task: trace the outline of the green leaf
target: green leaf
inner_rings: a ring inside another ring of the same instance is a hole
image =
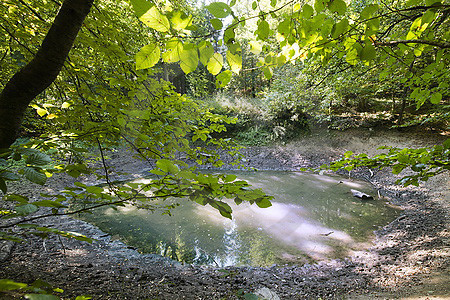
[[[62,109],[66,109],[70,107],[71,105],[72,107],[72,104],[68,102],[64,102],[61,106]]]
[[[415,20],[412,24],[408,33],[406,37],[407,40],[415,39],[420,37],[423,31],[427,28],[428,24],[426,23],[424,24],[421,17],[419,17],[415,19]]]
[[[347,7],[346,3],[342,0],[332,0],[329,6],[329,9],[330,11],[338,13],[340,15],[342,15],[346,13]]]
[[[43,290],[51,290],[53,289],[51,285],[47,282],[40,279],[36,279],[29,287],[36,288]]]
[[[20,238],[16,236],[10,235],[7,234],[1,231],[0,232],[0,240],[7,240],[19,243],[24,241]],[[0,291],[2,291],[2,290],[0,286]],[[1,286],[1,283],[0,285]]]
[[[199,58],[201,63],[206,67],[209,60],[214,54],[214,49],[212,46],[210,42],[204,42],[200,43],[199,48],[200,57]]]
[[[370,4],[364,8],[360,15],[360,19],[363,20],[365,20],[371,18],[375,13],[378,9],[380,7],[376,4]]]
[[[165,159],[161,159],[156,162],[157,167],[161,169],[163,172],[168,173],[176,174],[180,171],[178,166],[173,163],[172,161]]]
[[[218,30],[222,29],[223,25],[222,21],[219,19],[211,19],[210,22],[215,30]]]
[[[102,187],[98,186],[88,186],[85,188],[88,193],[96,194],[100,194],[103,193],[104,189]]]
[[[267,21],[263,20],[261,20],[258,25],[258,28],[256,32],[259,38],[264,40],[268,38],[270,31],[269,23]]]
[[[223,58],[221,54],[219,53],[214,53],[214,54],[210,59],[207,65],[207,68],[210,73],[214,75],[215,75],[219,74],[222,69],[223,65]]]
[[[232,174],[229,174],[228,176],[227,174],[224,180],[226,182],[234,182],[232,181],[236,180],[237,176]],[[449,140],[450,142],[450,139]]]
[[[363,49],[361,50],[360,55],[361,60],[368,61],[372,60],[374,59],[376,55],[376,51],[374,47],[371,42],[366,42],[366,43]]]
[[[172,39],[166,43],[166,52],[163,53],[162,56],[164,62],[171,63],[176,62],[180,60],[181,53],[182,53],[184,49],[183,45],[181,41],[177,39]]]
[[[45,174],[40,170],[36,170],[35,168],[30,167],[26,167],[22,169],[25,176],[29,181],[42,185],[44,185],[46,181],[47,178]]]
[[[445,142],[444,140],[443,147],[446,149],[450,149],[450,138],[448,138]]]
[[[237,54],[233,54],[229,51],[227,51],[227,61],[232,71],[233,72],[237,74],[239,73],[242,68],[242,58],[241,56]]]
[[[231,215],[232,211],[231,207],[226,203],[219,201],[214,201],[214,202],[210,204],[215,208],[219,210],[220,214],[225,217],[231,219],[232,217]]]
[[[231,213],[223,210],[219,210],[219,213],[224,217],[229,218],[227,219],[232,219],[232,217]]]
[[[234,31],[236,27],[231,27],[231,26],[227,28],[224,33],[224,37],[223,40],[224,40],[226,44],[230,44],[234,42],[235,40],[235,33]]]
[[[312,16],[314,12],[313,8],[308,4],[304,4],[302,8],[302,15],[304,19],[310,19]]]
[[[22,289],[28,286],[28,285],[23,283],[19,283],[9,279],[0,279],[0,291],[7,291],[11,290]]]
[[[119,126],[124,127],[125,127],[126,123],[125,118],[123,116],[119,116],[117,119],[117,121],[119,125]]]
[[[264,198],[261,198],[255,201],[255,203],[256,203],[258,207],[262,208],[266,208],[272,206],[272,204],[268,198],[266,197],[262,197]]]
[[[255,10],[257,9],[257,5],[258,6],[256,1],[253,1],[252,5],[252,9]]]
[[[266,67],[263,68],[263,72],[265,77],[266,77],[266,79],[270,80],[272,78],[273,74],[273,72],[272,68],[266,66]]]
[[[337,38],[342,34],[346,32],[348,29],[349,23],[347,18],[343,19],[339,22],[334,25],[331,32],[332,38],[336,39]]]
[[[32,204],[26,204],[24,205],[16,206],[15,209],[16,213],[20,215],[28,215],[37,211],[38,209],[38,207],[36,205]]]
[[[429,6],[441,4],[441,1],[443,0],[426,0],[426,5]]]
[[[213,16],[217,18],[224,18],[230,15],[231,10],[229,6],[225,3],[221,2],[214,2],[207,6],[206,7]]]
[[[42,117],[49,113],[47,110],[39,107],[36,109],[37,114]]]
[[[249,44],[251,48],[250,49],[251,52],[256,55],[260,54],[262,50],[262,44],[257,41],[250,41]]]
[[[378,17],[377,19],[373,19],[367,22],[366,24],[366,28],[365,35],[367,36],[371,36],[375,34],[379,31],[380,24],[380,20]]]
[[[187,74],[193,71],[197,68],[199,61],[198,52],[196,48],[189,48],[191,49],[183,50],[183,51],[180,56],[180,66],[184,73]],[[186,44],[185,47],[187,46]]]
[[[315,0],[314,4],[314,8],[316,11],[318,13],[324,10],[329,1],[330,0]]]
[[[135,12],[135,13],[139,19],[142,15],[143,15],[154,5],[152,2],[145,0],[131,0],[131,3]]]
[[[54,228],[45,227],[41,227],[35,224],[20,224],[19,227],[26,228],[32,228],[38,231],[46,233],[51,233],[56,234],[62,236],[66,238],[72,238],[80,241],[84,241],[90,243],[92,243],[93,239],[87,237],[79,233],[75,232],[62,231]]]
[[[193,16],[192,15],[188,16],[186,15],[181,11],[175,11],[171,19],[171,23],[173,24],[173,28],[176,30],[180,30],[185,29],[190,26],[192,25]]]
[[[33,202],[32,204],[36,206],[45,207],[63,208],[64,208],[68,207],[56,201],[48,200],[41,200],[39,201]]]
[[[287,60],[285,56],[281,54],[281,55],[276,58],[277,64],[279,67],[283,66],[286,62]]]
[[[26,163],[32,165],[45,165],[49,164],[52,161],[50,157],[46,154],[45,153],[37,152],[38,153],[34,153],[28,156],[26,160]]]
[[[438,92],[431,94],[430,102],[433,104],[439,104],[442,99],[442,94]]]
[[[29,199],[28,197],[22,195],[16,194],[9,194],[3,198],[3,200],[10,201],[15,201],[21,203],[19,204],[24,204],[28,203]]]
[[[395,164],[397,165],[392,166],[392,173],[396,175],[400,173],[405,167],[404,166],[400,164]]]
[[[289,35],[291,31],[291,25],[292,21],[291,18],[286,18],[286,19],[278,24],[278,28],[277,29],[280,34],[284,36],[289,36]]]
[[[348,48],[346,54],[346,62],[352,65],[356,65],[358,62],[358,53],[361,49],[361,46],[357,43],[355,43]]]
[[[26,299],[33,300],[59,300],[60,298],[56,296],[52,295],[44,294],[26,294],[25,297]]]
[[[218,88],[226,86],[230,81],[232,77],[232,72],[228,70],[226,70],[218,75],[216,79],[216,85]]]
[[[426,23],[426,24],[430,23],[435,19],[436,13],[430,9],[425,12],[425,13],[422,17],[422,23]]]
[[[156,7],[157,6],[152,6],[147,12],[142,15],[139,19],[149,27],[161,32],[168,32],[170,29],[170,24],[168,18],[164,15],[162,15]]]
[[[150,68],[152,67],[159,61],[160,57],[160,50],[157,44],[150,44],[141,48],[141,49],[136,55],[136,68],[137,70]]]

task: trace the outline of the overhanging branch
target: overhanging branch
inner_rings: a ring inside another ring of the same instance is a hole
[[[404,40],[390,41],[382,42],[378,41],[374,41],[374,45],[377,46],[387,46],[391,47],[396,46],[400,44],[423,44],[430,45],[444,49],[449,48],[450,48],[450,43],[446,42],[434,41],[423,40],[415,39],[413,40]]]
[[[44,39],[38,51],[30,62],[11,77],[0,94],[0,148],[7,148],[13,143],[17,136],[23,117],[25,111],[31,101],[42,92],[55,80],[64,64],[65,61],[85,18],[89,12],[94,0],[64,0],[64,1],[52,25]]]

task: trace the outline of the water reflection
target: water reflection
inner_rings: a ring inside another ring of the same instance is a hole
[[[363,182],[352,181],[341,178],[304,173],[284,172],[243,172],[235,173],[239,178],[247,180],[253,185],[261,188],[268,193],[276,196],[271,207],[262,209],[254,205],[242,204],[238,206],[229,201],[233,209],[233,220],[225,219],[215,210],[208,206],[202,206],[183,200],[180,207],[172,211],[172,216],[162,215],[130,207],[122,207],[117,210],[103,209],[103,213],[86,216],[87,221],[95,223],[103,230],[119,237],[144,252],[158,253],[183,262],[221,266],[238,265],[268,266],[274,264],[302,263],[347,255],[352,251],[366,247],[374,229],[393,220],[398,212],[387,206],[381,201],[362,202],[351,196],[350,189],[355,188],[366,193],[374,194],[369,185]]]

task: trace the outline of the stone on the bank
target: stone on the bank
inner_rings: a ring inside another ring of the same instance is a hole
[[[12,249],[13,243],[13,242],[5,240],[1,241],[0,242],[0,262],[6,259],[9,255]]]
[[[273,291],[265,287],[258,289],[254,294],[258,296],[259,299],[266,300],[280,300],[280,297]]]

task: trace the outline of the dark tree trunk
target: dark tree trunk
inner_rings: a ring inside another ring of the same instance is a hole
[[[88,14],[92,6],[94,0],[64,0],[62,5],[52,25],[36,55],[27,65],[20,70],[8,81],[0,95],[0,149],[8,148],[16,139],[22,122],[24,113],[31,101],[48,87],[56,78],[62,68],[65,61],[85,18]]]

